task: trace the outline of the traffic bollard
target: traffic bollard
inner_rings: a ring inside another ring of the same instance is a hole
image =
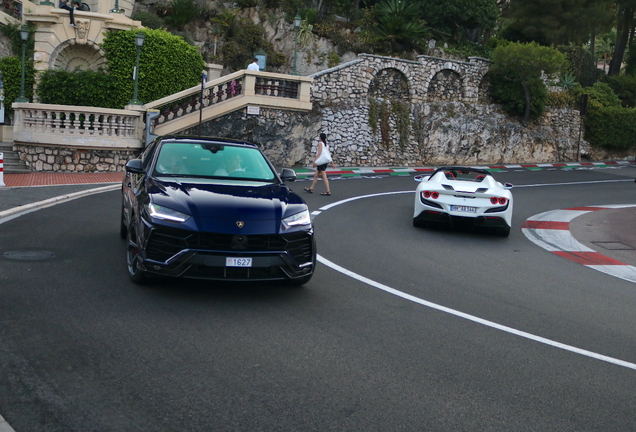
[[[0,187],[2,187],[6,186],[3,180],[4,169],[3,166],[3,154],[4,153],[0,152]]]

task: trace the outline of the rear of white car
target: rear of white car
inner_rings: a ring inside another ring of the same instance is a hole
[[[416,191],[413,220],[413,226],[420,226],[445,225],[452,228],[457,227],[482,227],[504,236],[509,235],[511,224],[513,205],[512,194],[509,189],[513,186],[498,183],[488,171],[466,167],[444,167],[437,170],[431,176],[419,176],[414,179],[421,181]]]

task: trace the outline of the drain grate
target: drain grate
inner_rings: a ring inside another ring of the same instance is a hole
[[[621,242],[616,241],[608,242],[601,241],[597,242],[591,242],[597,245],[602,247],[607,250],[634,250],[634,248]]]
[[[55,252],[41,250],[37,251],[31,250],[25,250],[21,251],[7,251],[3,253],[3,257],[8,259],[33,261],[38,260],[45,260],[55,258],[56,256]]]

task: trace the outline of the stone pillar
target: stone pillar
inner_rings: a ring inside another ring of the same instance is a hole
[[[221,77],[222,76],[222,72],[223,66],[221,65],[208,63],[206,64],[207,74],[207,80],[208,82]]]

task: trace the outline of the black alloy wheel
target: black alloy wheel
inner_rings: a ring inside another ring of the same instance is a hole
[[[127,230],[127,236],[126,234],[127,243],[126,256],[128,273],[131,280],[137,284],[142,284],[146,281],[145,272],[139,269],[139,260],[140,262],[139,253],[140,253],[135,225],[131,223]]]

